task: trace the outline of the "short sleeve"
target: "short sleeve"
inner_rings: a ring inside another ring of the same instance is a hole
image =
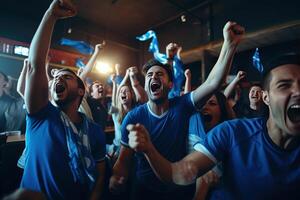
[[[227,122],[225,122],[221,124],[212,129],[207,135],[207,137],[203,141],[198,143],[194,146],[195,150],[196,150],[204,154],[210,158],[210,159],[216,163],[219,162],[223,161],[226,156],[230,150],[231,148],[233,132],[232,134],[232,128],[229,127]]]

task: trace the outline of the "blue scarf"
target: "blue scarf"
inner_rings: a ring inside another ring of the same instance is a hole
[[[81,115],[83,119],[83,124],[82,129],[78,130],[65,113],[61,111],[60,114],[61,119],[64,125],[66,136],[67,145],[69,153],[69,159],[70,157],[69,166],[70,166],[74,181],[83,184],[87,183],[90,189],[92,189],[94,185],[96,178],[96,164],[91,154],[91,150],[89,138],[88,134],[89,124],[89,119],[85,115]]]

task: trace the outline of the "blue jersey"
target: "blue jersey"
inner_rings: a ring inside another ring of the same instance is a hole
[[[252,119],[240,119],[228,121],[221,124],[208,133],[207,138],[201,143],[195,145],[195,149],[205,154],[216,163],[222,161],[223,163],[223,182],[214,192],[211,199],[247,199],[251,200],[280,199],[300,199],[300,146],[292,150],[283,150],[273,143],[267,132],[265,119],[260,118]]]
[[[37,113],[33,115],[27,115],[26,145],[27,157],[25,164],[24,171],[20,187],[43,192],[47,197],[47,199],[86,199],[89,191],[87,185],[83,185],[74,182],[72,173],[69,164],[69,153],[66,140],[66,135],[63,123],[60,117],[60,110],[49,103],[47,106]],[[96,162],[104,161],[105,156],[105,137],[99,125],[89,122],[89,129],[88,133],[90,141],[91,151],[92,155]]]
[[[121,144],[128,146],[128,132],[126,128],[127,124],[134,124],[139,123],[145,126],[149,133],[152,142],[155,147],[162,156],[170,161],[174,162],[183,158],[187,152],[187,145],[188,127],[189,119],[195,109],[191,93],[190,93],[180,97],[175,97],[169,100],[169,110],[160,116],[154,115],[147,103],[136,108],[127,114],[122,124],[121,130],[122,134]],[[156,191],[163,191],[167,190],[165,186],[156,177],[146,159],[142,153],[136,153],[137,166],[136,173],[138,180]]]
[[[199,112],[197,112],[191,116],[189,120],[189,152],[193,152],[194,150],[194,148],[193,148],[195,144],[201,141],[206,137],[206,133],[203,122],[202,118],[202,114]]]

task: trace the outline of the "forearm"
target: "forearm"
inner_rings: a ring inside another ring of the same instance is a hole
[[[207,84],[211,86],[211,88],[217,90],[221,85],[224,81],[228,74],[230,70],[233,58],[236,51],[237,45],[231,44],[230,43],[225,41],[222,46],[222,48],[218,59],[215,65],[211,71],[207,79],[204,84]]]
[[[190,78],[186,78],[184,90],[184,94],[189,93],[187,92],[191,92],[191,79]]]
[[[91,200],[100,200],[102,196],[104,186],[105,170],[105,161],[103,161],[99,164],[97,164],[97,169],[99,173],[99,175],[96,182],[95,186],[91,194],[90,199]]]
[[[56,21],[55,17],[48,11],[47,11],[44,16],[34,36],[30,47],[28,68],[27,79],[25,85],[25,103],[29,113],[33,113],[37,111],[47,104],[48,100],[48,83],[46,73],[46,59],[51,40],[54,25]]]
[[[131,85],[133,89],[136,99],[137,102],[142,103],[146,102],[148,99],[147,100],[147,95],[143,87],[142,87],[137,79],[131,79]]]
[[[117,91],[117,85],[114,81],[112,84],[112,106],[116,106]]]
[[[92,70],[95,64],[97,58],[99,54],[99,52],[100,51],[96,50],[95,51],[84,68],[83,69],[82,74],[81,72],[80,77],[84,82],[87,76]]]
[[[44,71],[45,73],[46,60],[51,41],[51,38],[54,26],[57,19],[52,15],[50,11],[47,11],[43,17],[43,18],[33,38],[30,46],[29,57],[29,61],[31,65],[31,67],[35,70]]]
[[[169,183],[174,183],[173,180],[173,173],[174,171],[176,174],[176,169],[173,171],[172,168],[172,163],[166,159],[153,147],[151,149],[145,153],[144,154],[150,165],[155,174],[162,182]]]
[[[206,81],[193,92],[193,98],[195,103],[198,108],[200,108],[203,106],[213,93],[217,91],[230,70],[232,60],[236,50],[236,46],[229,45],[229,44],[225,42],[222,47],[222,49],[219,57],[217,62],[210,73]]]
[[[225,89],[224,92],[225,97],[227,98],[231,95],[235,88],[238,83],[238,80],[235,79],[230,83],[229,84]]]
[[[28,67],[27,64],[23,64],[25,65],[23,67],[17,83],[17,92],[22,96],[20,97],[24,98],[24,94],[26,82],[26,79]]]

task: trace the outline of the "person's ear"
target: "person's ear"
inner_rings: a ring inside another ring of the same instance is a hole
[[[269,92],[267,91],[262,91],[262,98],[264,103],[269,106],[270,101],[269,98]]]
[[[81,88],[79,88],[78,93],[80,96],[84,96],[85,92],[85,90]]]

